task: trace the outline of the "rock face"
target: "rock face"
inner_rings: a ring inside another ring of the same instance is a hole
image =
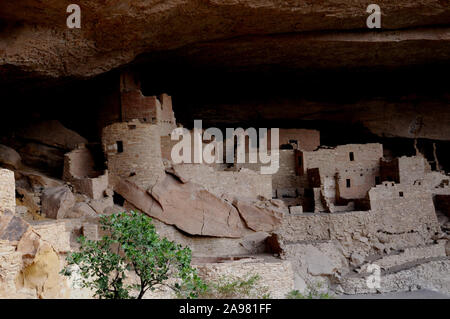
[[[421,264],[413,264],[399,270],[382,274],[381,278],[380,289],[369,288],[366,282],[366,277],[360,276],[353,276],[344,278],[341,285],[346,294],[356,294],[379,293],[397,291],[412,291],[420,289],[427,289],[435,291],[439,291],[446,294],[450,294],[450,286],[448,280],[448,274],[450,271],[450,259],[442,259],[430,260]],[[400,286],[398,283],[402,283]]]
[[[0,165],[12,167],[14,169],[19,169],[21,165],[21,158],[19,154],[13,149],[4,145],[0,145]]]
[[[73,208],[65,214],[65,218],[84,218],[82,217],[91,218],[98,218],[99,216],[87,203],[81,202],[75,204]]]
[[[69,210],[75,205],[75,197],[67,186],[62,186],[60,187],[47,188],[43,191],[42,198],[42,211],[45,216],[49,218],[58,219],[64,218]]]
[[[34,141],[47,146],[56,147],[65,150],[70,150],[75,149],[78,144],[84,144],[88,141],[75,132],[65,127],[58,121],[53,120],[51,121],[45,121],[34,124],[27,127],[19,131],[18,135],[22,138]]]
[[[0,44],[0,72],[2,80],[17,87],[24,78],[39,79],[51,77],[59,81],[72,77],[93,77],[136,60],[155,65],[172,65],[174,61],[180,61],[183,66],[206,68],[220,67],[227,70],[258,70],[267,67],[304,70],[351,68],[358,69],[373,68],[389,72],[393,68],[426,65],[430,62],[447,64],[450,54],[449,28],[445,27],[450,17],[449,5],[442,0],[406,1],[401,3],[379,2],[382,12],[382,33],[366,28],[367,13],[365,6],[358,1],[323,1],[319,3],[297,3],[262,0],[197,2],[175,0],[163,5],[153,1],[143,3],[136,0],[127,0],[103,6],[92,0],[81,1],[82,29],[68,29],[66,25],[66,4],[53,2],[43,4],[28,0],[20,3],[0,3],[0,17],[4,22]],[[260,101],[246,103],[246,110],[242,111],[242,102],[214,106],[214,121],[222,123],[257,117],[267,121],[293,119],[350,122],[355,125],[361,123],[373,133],[381,136],[448,140],[449,130],[448,94],[422,98],[410,93],[398,100],[363,97],[358,101],[352,100],[346,105],[324,102],[319,95],[317,99],[298,98],[294,100]],[[28,161],[37,161],[45,155],[62,156],[41,145],[29,144],[22,152],[30,154]],[[241,109],[239,118],[226,116],[237,107]],[[187,115],[198,115],[203,110],[186,110]],[[410,128],[418,121],[424,123],[417,131]],[[435,113],[440,113],[441,121],[436,121]],[[286,107],[278,108],[281,103]]]
[[[41,239],[41,237],[30,225],[20,218],[7,211],[0,215],[0,298],[68,298],[66,282],[59,274],[61,267],[61,261],[57,251],[47,242]]]
[[[424,61],[431,56],[435,59],[446,58],[449,52],[447,29],[430,30],[417,27],[432,25],[445,25],[449,21],[450,9],[446,1],[427,0],[419,2],[409,1],[398,3],[383,1],[379,3],[383,13],[382,27],[387,30],[398,29],[411,29],[407,31],[375,33],[352,33],[348,31],[366,28],[367,10],[359,1],[328,1],[317,3],[298,3],[267,0],[225,1],[211,1],[203,3],[177,0],[162,4],[154,1],[144,3],[136,0],[128,0],[105,4],[90,0],[78,1],[82,11],[82,29],[67,29],[66,24],[66,4],[55,1],[44,3],[29,0],[24,2],[3,2],[0,6],[0,17],[5,23],[0,49],[1,72],[5,74],[19,70],[25,70],[36,74],[55,77],[66,76],[89,76],[101,73],[129,62],[142,53],[174,49],[202,41],[201,47],[210,46],[209,41],[223,40],[214,46],[220,46],[225,40],[232,44],[228,49],[241,57],[236,61],[242,65],[268,63],[267,58],[278,59],[291,55],[290,60],[316,65],[346,61],[358,65],[363,57],[373,56],[371,63],[388,64],[394,54],[400,54],[394,63],[412,59]],[[209,54],[222,64],[228,58],[228,53],[212,47]],[[381,43],[389,43],[392,52],[380,51],[381,56],[371,54]],[[422,48],[425,42],[437,49],[426,52]],[[320,33],[322,30],[345,31],[340,34]],[[314,62],[306,62],[305,55],[314,55]],[[252,47],[248,46],[248,35],[253,35],[258,41],[251,39]],[[255,59],[257,51],[265,54]],[[313,31],[320,34],[301,34]],[[302,50],[308,46],[311,50]],[[367,44],[363,49],[360,44]],[[278,45],[286,44],[285,48]]]
[[[205,275],[261,270],[279,298],[294,287],[303,290],[320,283],[347,293],[367,292],[364,278],[372,261],[382,268],[384,291],[430,287],[449,292],[449,222],[435,216],[436,209],[448,215],[450,198],[447,149],[450,138],[450,93],[444,82],[421,75],[442,65],[441,74],[450,68],[450,0],[405,0],[400,2],[381,0],[382,30],[368,30],[366,4],[358,0],[291,1],[260,0],[231,0],[109,1],[81,0],[82,28],[70,30],[66,25],[66,3],[59,1],[0,1],[0,97],[13,116],[4,113],[0,136],[0,164],[15,171],[0,170],[0,297],[24,296],[38,298],[65,297],[67,290],[58,273],[62,263],[61,256],[73,249],[71,240],[81,234],[94,241],[100,237],[98,216],[135,208],[152,217],[160,233],[192,247],[197,256],[214,258],[223,255],[257,254],[268,251],[282,258],[275,263],[255,262],[206,262]],[[281,127],[280,175],[260,176],[244,165],[174,165],[168,156],[174,144],[169,132],[176,126],[174,110],[180,123],[185,126],[194,118],[204,119],[217,128],[238,125]],[[173,109],[170,96],[145,96],[168,85],[179,106]],[[418,157],[398,158],[398,154],[425,153],[418,166]],[[365,152],[368,140],[376,140],[376,152]],[[397,78],[408,81],[399,88],[390,86]],[[409,138],[410,146],[390,137]],[[337,155],[312,157],[313,166],[307,153]],[[408,86],[418,78],[418,92]],[[200,76],[203,80],[184,80],[211,73],[216,77]],[[67,101],[75,91],[80,93],[73,101]],[[330,149],[324,145],[348,144]]]

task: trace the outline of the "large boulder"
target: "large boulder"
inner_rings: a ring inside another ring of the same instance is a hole
[[[9,168],[15,169],[19,169],[21,165],[21,156],[13,149],[7,146],[0,144],[0,165]]]
[[[246,228],[235,207],[226,201],[215,196],[196,184],[188,182],[184,184],[171,175],[167,175],[163,180],[159,182],[148,192],[141,189],[134,183],[124,180],[118,183],[115,190],[129,202],[150,216],[158,219],[169,225],[173,225],[185,232],[194,235],[198,235],[235,238],[242,237],[250,231]]]
[[[56,187],[44,189],[41,199],[42,207],[42,213],[48,218],[58,219],[65,218],[70,209],[75,205],[75,198],[70,189],[66,186],[62,186],[60,187]]]

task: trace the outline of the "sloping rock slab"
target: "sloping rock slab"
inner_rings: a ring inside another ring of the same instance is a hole
[[[235,207],[205,190],[200,186],[190,182],[182,183],[171,175],[167,175],[164,179],[156,184],[148,193],[138,187],[134,184],[128,181],[122,181],[117,184],[114,190],[129,202],[147,214],[167,224],[172,225],[192,235],[196,235],[237,238],[242,237],[249,232],[239,215]]]
[[[240,215],[243,219],[249,228],[255,231],[264,231],[269,232],[275,230],[281,223],[282,216],[282,212],[275,209],[275,207],[261,207],[262,205],[256,206],[254,202],[238,199],[237,199],[232,203],[237,209]]]

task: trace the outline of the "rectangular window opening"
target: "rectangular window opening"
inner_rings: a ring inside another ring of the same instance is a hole
[[[117,152],[119,153],[123,153],[123,143],[122,141],[118,141],[116,142],[117,148]]]

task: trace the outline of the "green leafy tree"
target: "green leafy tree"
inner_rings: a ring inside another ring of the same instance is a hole
[[[198,276],[195,270],[191,266],[191,250],[187,247],[183,247],[165,238],[160,239],[150,218],[140,213],[134,212],[128,213],[124,212],[107,216],[102,216],[100,220],[101,226],[107,235],[103,236],[101,240],[97,241],[87,240],[84,236],[79,237],[80,251],[71,254],[67,257],[68,265],[61,271],[63,275],[70,276],[72,272],[72,265],[76,265],[80,268],[81,286],[94,290],[97,297],[102,299],[133,298],[141,299],[148,290],[154,290],[159,286],[165,286],[171,288],[180,297],[195,298],[208,288]],[[127,284],[126,280],[128,271],[133,271],[138,279],[136,283]],[[137,296],[131,294],[135,289]]]

